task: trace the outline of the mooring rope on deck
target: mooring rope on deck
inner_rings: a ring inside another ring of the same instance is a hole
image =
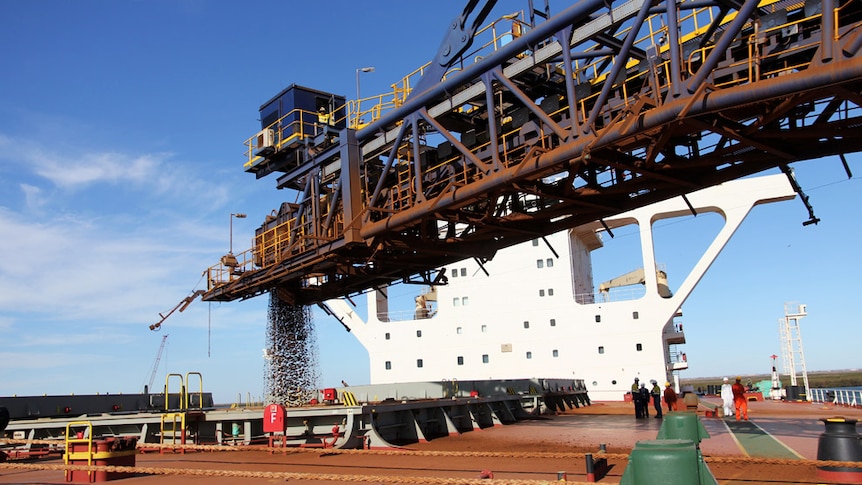
[[[256,478],[286,480],[321,480],[345,482],[402,483],[413,484],[452,485],[487,485],[489,480],[478,478],[448,478],[423,476],[326,474],[312,473],[251,471],[239,470],[218,470],[191,468],[140,467],[68,465],[9,463],[0,463],[0,469],[36,470],[79,471],[111,472],[137,474],[248,478]],[[502,485],[547,485],[559,482],[552,480],[494,479],[492,483]],[[590,482],[570,482],[568,484],[585,485]]]
[[[303,453],[324,455],[353,454],[390,456],[405,456],[485,458],[540,459],[584,459],[588,454],[596,458],[603,458],[610,460],[626,461],[629,457],[628,453],[572,452],[526,452],[417,450],[400,448],[392,449],[369,449],[308,448],[294,447],[273,447],[250,445],[217,445],[138,443],[137,448],[142,451],[153,450],[219,452],[246,452],[251,451],[286,454],[298,454]],[[779,465],[862,468],[862,462],[826,460],[763,458],[747,456],[713,456],[705,455],[703,460],[709,463],[765,465]],[[64,443],[53,440],[27,440],[1,439],[0,444],[38,444],[61,445]]]

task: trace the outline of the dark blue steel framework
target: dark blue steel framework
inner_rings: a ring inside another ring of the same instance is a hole
[[[210,268],[205,300],[227,301],[248,298],[272,290],[290,304],[310,304],[399,281],[445,283],[440,267],[470,257],[483,261],[493,257],[498,249],[669,198],[779,166],[792,179],[791,162],[838,155],[851,175],[843,154],[862,151],[862,2],[855,0],[758,1],[698,0],[678,2],[583,0],[554,15],[529,3],[529,25],[503,45],[471,65],[467,59],[473,35],[494,6],[491,1],[468,23],[479,0],[472,0],[449,27],[437,55],[407,100],[367,126],[305,139],[303,146],[266,151],[257,163],[261,173],[282,172],[277,186],[296,189],[302,196],[263,222],[251,251]],[[817,222],[806,198],[797,187],[811,217],[806,223]],[[695,25],[696,14],[709,13],[708,22]]]

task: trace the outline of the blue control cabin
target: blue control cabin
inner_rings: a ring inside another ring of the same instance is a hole
[[[247,161],[244,168],[247,172],[254,173],[260,178],[276,171],[287,172],[310,161],[313,155],[333,142],[337,137],[338,132],[347,127],[347,114],[345,97],[292,84],[260,106],[261,131],[246,141],[247,151]]]

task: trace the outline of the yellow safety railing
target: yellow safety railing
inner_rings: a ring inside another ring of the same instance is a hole
[[[170,409],[169,404],[170,399],[169,384],[171,377],[179,377],[181,386],[179,398],[179,402],[178,406],[182,408],[185,401],[185,395],[186,391],[183,376],[180,374],[175,373],[171,373],[166,375],[165,385],[164,389],[165,405],[165,411],[168,411]]]
[[[199,391],[197,392],[198,398],[198,408],[201,409],[203,408],[203,378],[201,372],[187,372],[185,379],[185,387],[186,391],[185,396],[185,409],[191,409],[191,402],[190,395],[192,394],[189,389],[190,389],[190,384],[189,380],[190,376],[197,376],[199,379]]]
[[[244,142],[246,159],[243,169],[248,170],[261,162],[264,158],[256,154],[262,148],[270,146],[277,151],[290,146],[297,146],[302,143],[308,138],[316,136],[321,133],[326,124],[334,126],[341,123],[344,119],[335,117],[336,113],[344,112],[346,106],[338,106],[330,113],[320,114],[309,110],[297,109],[292,110],[251,137]]]
[[[64,461],[64,465],[68,465],[74,460],[79,460],[86,458],[88,466],[92,466],[94,461],[93,444],[93,426],[91,421],[73,421],[66,424],[65,435],[65,451],[63,457]],[[71,438],[72,428],[78,426],[87,426],[87,431],[83,433],[81,437]],[[76,443],[87,443],[87,452],[71,452],[72,446]],[[64,470],[64,477],[66,481],[71,481],[70,470]],[[94,472],[90,470],[87,470],[88,477],[91,477]]]
[[[177,444],[177,438],[179,438],[179,444],[186,444],[186,432],[186,412],[177,412],[175,413],[164,413],[161,415],[160,426],[160,444],[164,445],[166,440],[166,436],[170,431],[170,444]],[[170,420],[170,428],[167,427],[168,420]],[[179,429],[177,426],[179,423]]]

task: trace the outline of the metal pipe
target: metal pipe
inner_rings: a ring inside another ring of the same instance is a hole
[[[580,131],[580,122],[577,109],[578,101],[574,85],[574,76],[572,64],[572,57],[570,43],[572,35],[572,27],[567,27],[558,34],[558,41],[563,48],[562,53],[564,61],[565,83],[567,96],[569,103],[569,115],[571,119],[571,125],[573,128],[573,134],[577,135]]]
[[[509,79],[505,77],[500,69],[491,72],[498,81],[499,81],[513,94],[544,123],[547,124],[556,135],[563,139],[569,134],[562,128],[539,107]],[[575,104],[574,98],[574,91],[572,88],[572,97],[569,104]]]
[[[861,47],[862,49],[862,32],[857,32],[856,34],[849,43],[847,43],[843,49],[845,56],[850,57],[855,56]]]
[[[582,158],[587,147],[595,149],[612,143],[636,132],[669,123],[677,119],[690,100],[684,97],[642,114],[638,122],[610,127],[597,136],[585,136],[573,139],[554,150],[542,154],[532,161],[529,168],[520,167],[519,171],[505,170],[494,177],[483,178],[443,196],[394,214],[384,220],[368,224],[361,229],[361,236],[366,240],[385,232],[390,228],[407,226],[424,215],[456,206],[463,201],[482,196],[496,189],[536,173],[552,169],[565,161],[575,161]],[[790,75],[766,79],[735,89],[719,90],[711,93],[701,101],[690,106],[687,116],[695,116],[702,113],[714,112],[771,98],[777,98],[799,92],[855,80],[862,79],[862,62],[846,62],[843,69],[836,69],[837,63],[825,68],[812,68],[799,75]]]
[[[669,7],[666,12],[668,23],[668,38],[671,72],[670,71],[671,94],[674,99],[680,95],[681,75],[679,35],[678,16],[678,12],[676,6],[676,0],[667,0]]]
[[[821,0],[822,22],[821,33],[821,60],[825,63],[829,62],[833,59],[834,39],[835,39],[834,4],[834,0]]]
[[[391,168],[396,155],[398,147],[401,143],[406,132],[406,125],[402,125],[399,131],[383,169],[380,177],[375,187],[375,189],[369,201],[369,206],[372,207],[376,206],[380,193],[382,192],[386,177]],[[358,132],[357,134],[357,140],[358,138]]]
[[[587,133],[591,130],[595,123],[601,110],[603,109],[614,83],[621,70],[624,72],[626,61],[629,55],[630,49],[634,42],[642,25],[648,14],[652,2],[644,2],[623,44],[611,70],[611,72],[606,78],[599,96],[596,101],[588,119],[584,124],[582,132]]]
[[[496,171],[500,169],[499,146],[497,124],[496,104],[494,99],[493,78],[491,73],[486,72],[482,76],[482,80],[485,84],[487,120],[488,124],[488,129],[490,148],[492,159],[492,171]]]
[[[747,0],[738,11],[736,16],[729,26],[723,33],[710,54],[706,59],[696,74],[689,83],[687,88],[689,93],[693,94],[701,84],[705,81],[707,76],[712,73],[716,65],[724,58],[727,49],[741,30],[745,23],[749,21],[752,13],[758,5],[759,0]]]

